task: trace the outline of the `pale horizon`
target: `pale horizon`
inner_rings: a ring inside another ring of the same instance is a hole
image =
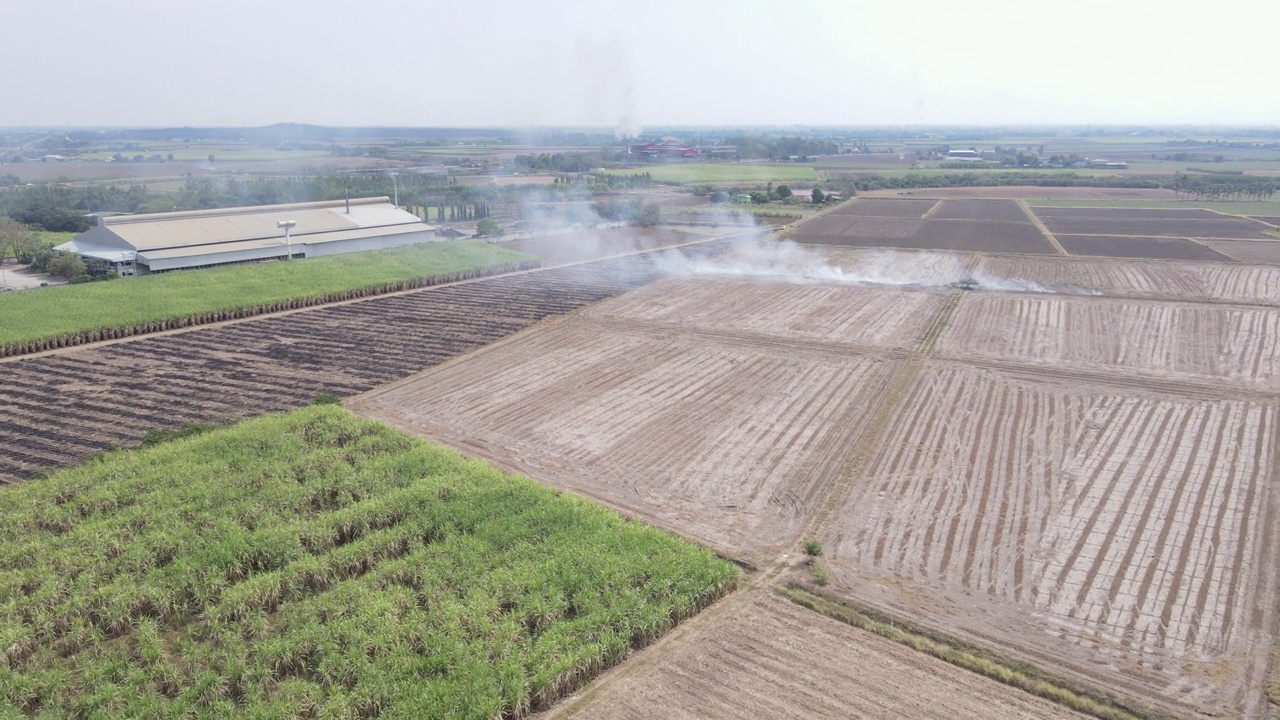
[[[481,6],[376,0],[358,6],[326,0],[283,0],[261,4],[240,0],[194,6],[149,0],[122,0],[109,4],[76,0],[13,0],[5,13],[13,31],[0,48],[7,81],[0,92],[0,127],[253,127],[287,122],[339,127],[611,128],[628,135],[647,126],[720,127],[1134,126],[1274,126],[1280,123],[1280,94],[1265,79],[1279,10],[1243,0],[1224,0],[1207,9],[1184,2],[977,2],[961,5],[930,0],[866,3],[809,0],[805,2],[592,2],[573,0],[546,6],[498,0]]]

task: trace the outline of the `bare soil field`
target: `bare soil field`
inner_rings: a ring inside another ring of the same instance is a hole
[[[1268,216],[1250,216],[1255,220],[1275,226],[1280,227],[1280,217]]]
[[[1069,217],[1044,217],[1043,222],[1053,234],[1090,235],[1119,235],[1240,239],[1275,239],[1265,233],[1269,228],[1264,224],[1242,218],[1201,219],[1135,218],[1131,219],[1103,218],[1088,216],[1073,216]]]
[[[687,719],[691,720],[855,718],[917,718],[993,720],[1039,718],[1052,720],[1083,717],[1053,704],[800,607],[772,593],[755,593],[730,612],[717,613],[715,608],[676,629],[669,638],[648,649],[541,719],[597,718],[607,720]]]
[[[828,563],[839,585],[863,600],[1020,651],[1185,711],[1252,717],[1261,715],[1272,636],[1275,576],[1274,492],[1276,402],[1179,393],[1153,394],[1142,383],[1124,384],[1099,375],[1087,382],[1018,371],[933,361],[925,363],[893,416],[857,490],[848,495],[822,540],[832,549]]]
[[[800,235],[804,238],[803,242],[812,242],[817,238],[825,238],[834,244],[839,244],[840,238],[882,238],[888,240],[913,238],[924,225],[924,220],[881,216],[860,216],[829,213],[803,223]]]
[[[1094,256],[1231,262],[1237,259],[1217,252],[1209,247],[1183,238],[1093,235],[1074,235],[1056,234],[1056,238],[1069,254]]]
[[[1021,293],[968,293],[959,304],[937,342],[938,354],[951,358],[1090,371],[1100,371],[1136,379],[1200,381],[1211,386],[1224,384],[1280,393],[1280,309]]]
[[[583,265],[494,278],[303,311],[5,362],[5,382],[0,385],[0,485],[25,479],[40,469],[69,464],[116,446],[136,445],[149,430],[217,419],[233,420],[307,404],[317,393],[356,394],[403,377],[462,353],[482,346],[555,315],[565,313],[648,282],[658,276],[651,256],[633,256]],[[697,246],[684,250],[687,256],[712,250]]]
[[[1205,209],[1113,208],[1039,207],[1035,207],[1032,211],[1042,219],[1054,218],[1075,219],[1102,219],[1121,220],[1144,219],[1181,220],[1194,219],[1221,220],[1229,221],[1238,219]]]
[[[1212,263],[1151,261],[1079,257],[1065,258],[1037,258],[991,255],[980,258],[974,273],[979,279],[990,277],[1023,289],[1118,297],[1154,298],[1271,306],[1280,305],[1280,268],[1265,266]]]
[[[902,200],[864,199],[860,197],[838,208],[827,215],[847,215],[910,218],[919,219],[937,203],[932,200]]]
[[[644,228],[628,228],[616,230],[576,232],[498,243],[503,247],[537,256],[542,259],[545,265],[553,265],[597,259],[627,253],[650,250],[706,240],[711,233],[666,227]],[[742,228],[721,228],[717,234],[724,235],[742,231]]]
[[[1053,247],[1033,224],[1022,222],[979,222],[959,220],[926,220],[924,226],[914,239],[923,247],[950,250],[1008,253],[1057,254]]]
[[[1280,264],[1280,239],[1269,241],[1261,241],[1205,240],[1200,242],[1207,246],[1238,261],[1249,263],[1272,264]]]
[[[886,217],[860,217],[842,214],[827,214],[798,226],[790,238],[804,244],[856,247],[878,247],[979,252],[1055,254],[1054,248],[1035,226],[1028,222],[949,220],[916,220]]]
[[[1016,201],[1010,200],[944,200],[928,215],[932,219],[948,219],[1017,222],[1027,222],[1031,220]]]
[[[983,186],[975,187],[922,188],[909,190],[901,189],[883,189],[858,193],[861,198],[893,198],[898,197],[943,198],[1066,199],[1129,199],[1152,200],[1177,200],[1177,194],[1172,189],[1147,189],[1031,186]]]
[[[749,557],[771,558],[795,541],[800,528],[845,462],[853,437],[864,424],[865,409],[882,390],[892,363],[860,354],[858,348],[900,349],[911,346],[942,299],[935,293],[723,280],[701,287],[704,281],[669,279],[504,344],[352,400],[353,409],[538,478],[649,517],[675,530]]]

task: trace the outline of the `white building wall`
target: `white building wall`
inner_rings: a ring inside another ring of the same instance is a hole
[[[435,241],[434,229],[415,232],[402,233],[322,243],[305,243],[305,236],[302,243],[294,242],[294,253],[299,252],[299,246],[304,247],[305,257],[318,257],[330,255],[386,249]]]

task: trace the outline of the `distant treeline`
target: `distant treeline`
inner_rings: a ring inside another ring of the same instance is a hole
[[[1004,172],[957,172],[939,174],[863,175],[851,182],[857,190],[995,186],[1098,187],[1159,189],[1164,187],[1197,199],[1236,199],[1263,200],[1271,198],[1280,188],[1280,179],[1255,176],[1215,176],[1191,177],[1184,174],[1111,176],[1070,173]]]

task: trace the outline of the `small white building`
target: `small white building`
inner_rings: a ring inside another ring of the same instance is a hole
[[[288,257],[301,258],[390,248],[436,240],[435,229],[414,215],[397,208],[385,197],[177,212],[98,217],[98,225],[55,249],[109,262],[123,275],[282,259]],[[279,223],[293,221],[288,237]]]

